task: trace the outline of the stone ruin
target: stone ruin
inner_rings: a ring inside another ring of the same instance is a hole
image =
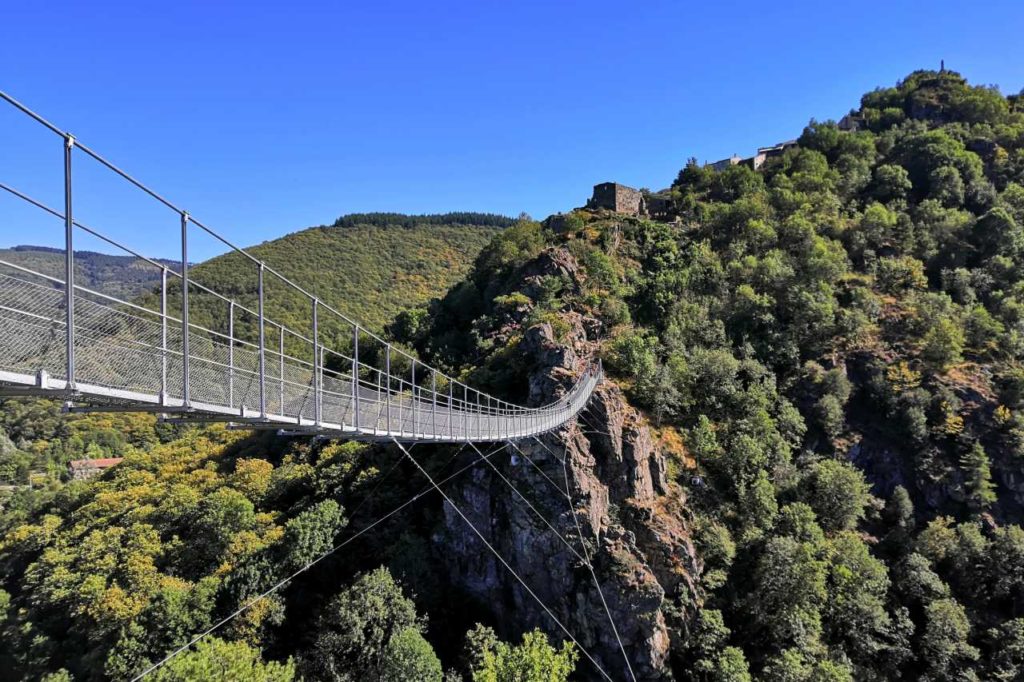
[[[594,185],[592,198],[587,202],[587,208],[596,209],[606,209],[618,213],[637,216],[647,213],[643,194],[638,190],[613,182],[606,182]]]
[[[594,185],[592,198],[586,203],[586,208],[591,210],[602,209],[626,215],[664,220],[671,218],[671,206],[668,197],[661,193],[648,193],[614,182],[608,182]]]

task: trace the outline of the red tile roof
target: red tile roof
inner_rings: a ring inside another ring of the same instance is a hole
[[[112,458],[105,458],[89,459],[73,460],[68,464],[72,469],[85,468],[97,468],[101,469],[113,466],[123,461],[123,458],[116,457]]]

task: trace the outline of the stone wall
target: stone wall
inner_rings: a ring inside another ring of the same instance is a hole
[[[646,213],[643,196],[641,191],[613,182],[599,184],[594,186],[593,195],[588,204],[588,208],[605,209],[630,215],[641,215]]]

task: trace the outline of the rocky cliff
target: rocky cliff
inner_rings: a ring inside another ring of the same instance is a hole
[[[628,672],[594,580],[595,576],[638,680],[662,680],[673,645],[677,645],[701,597],[697,581],[702,566],[690,539],[684,497],[666,478],[666,464],[640,414],[628,405],[619,387],[605,380],[580,418],[538,440],[523,441],[494,461],[502,476],[483,464],[453,490],[453,500],[545,604],[614,679],[628,679]],[[494,609],[496,618],[510,631],[537,626],[562,637],[560,629],[513,576],[494,557],[453,509],[445,507],[444,537],[437,538],[455,582]],[[575,312],[565,312],[569,330],[557,337],[550,324],[538,324],[525,331],[517,349],[530,367],[530,404],[548,404],[571,388],[582,370],[594,361],[600,322]],[[545,275],[557,274],[577,282],[582,273],[570,253],[553,248],[522,269],[522,292]],[[505,477],[553,527],[557,534],[501,479]],[[590,678],[600,678],[594,667],[584,662],[579,669]],[[595,574],[586,566],[588,556]]]

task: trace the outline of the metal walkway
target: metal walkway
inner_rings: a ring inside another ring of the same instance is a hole
[[[388,343],[232,243],[1,91],[0,98],[60,137],[63,148],[64,211],[43,204],[0,179],[0,190],[63,222],[65,242],[60,273],[0,259],[0,396],[49,396],[94,410],[152,411],[185,421],[222,421],[260,428],[355,439],[436,442],[484,442],[525,438],[556,429],[583,409],[603,375],[599,364],[585,371],[574,387],[553,404],[534,408],[519,407],[464,385]],[[73,219],[71,162],[76,152],[85,154],[105,169],[174,213],[181,232],[181,259],[174,265],[149,259]],[[201,230],[244,257],[257,284],[254,306],[198,283],[190,274],[188,243],[190,230]],[[103,241],[151,270],[151,276],[135,295],[112,295],[98,286],[86,287],[76,283],[75,238],[81,232]],[[308,329],[295,329],[266,315],[268,297],[279,293],[290,301],[306,299],[312,322]],[[209,313],[209,305],[197,310],[196,299],[219,306],[223,316],[202,327],[189,318]],[[336,348],[339,328],[346,330],[344,348]]]

